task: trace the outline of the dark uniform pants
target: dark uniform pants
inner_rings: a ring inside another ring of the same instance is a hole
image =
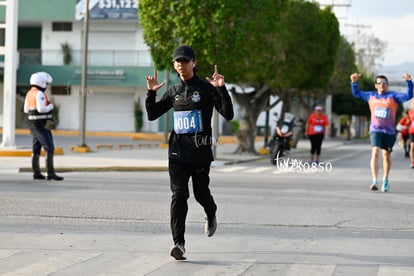
[[[170,220],[173,239],[175,244],[180,243],[184,244],[185,223],[188,210],[187,200],[189,197],[189,178],[192,177],[193,192],[196,200],[204,209],[205,212],[208,217],[214,217],[217,207],[210,192],[209,185],[210,180],[209,176],[210,168],[210,163],[185,163],[174,160],[169,160],[170,187],[172,192],[172,199],[170,211],[171,221]]]
[[[51,131],[45,128],[45,121],[41,120],[42,121],[31,122],[29,127],[32,137],[32,150],[33,154],[40,154],[42,146],[46,152],[54,152],[54,146],[53,137]]]

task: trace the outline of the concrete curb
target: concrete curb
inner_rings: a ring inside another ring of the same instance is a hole
[[[143,166],[104,166],[100,167],[55,167],[55,171],[58,172],[101,172],[118,171],[122,172],[123,171],[155,171],[153,172],[162,171],[168,171],[168,166],[147,166],[149,167]],[[237,164],[253,162],[261,160],[268,159],[268,156],[260,156],[262,157],[257,157],[249,159],[243,160],[215,160],[216,164],[220,164],[223,166]],[[18,173],[28,172],[32,172],[32,167],[22,167],[18,169]],[[42,172],[46,168],[41,168]]]
[[[20,149],[4,150],[0,149],[0,157],[27,157],[32,155],[32,153],[31,149]],[[64,153],[64,151],[62,147],[56,147],[54,153],[56,155],[63,155]],[[41,156],[45,156],[45,152],[43,149],[41,152]]]
[[[55,167],[55,171],[58,172],[98,172],[119,171],[168,171],[168,167],[166,166],[155,167],[133,166],[109,166],[107,167]],[[19,173],[24,172],[33,172],[32,168],[28,167],[22,167],[19,169]],[[42,171],[46,170],[43,167]]]
[[[103,148],[107,149],[122,148],[126,147],[131,148],[135,148],[136,146],[139,148],[151,147],[168,148],[168,144],[163,143],[165,139],[165,135],[162,133],[151,133],[129,132],[110,132],[88,131],[84,135],[91,137],[103,137],[126,138],[130,139],[132,141],[136,140],[145,141],[149,141],[153,142],[156,141],[160,142],[155,144],[147,143],[139,143],[135,146],[133,143],[109,144],[100,144],[96,145],[96,150]],[[31,156],[31,149],[0,149],[0,157],[24,157]],[[70,136],[80,136],[80,131],[64,130],[52,130],[53,135]],[[220,136],[218,143],[223,144],[233,144],[237,143],[237,138],[234,136]],[[69,150],[80,154],[83,153],[87,153],[91,151],[91,149],[82,148],[75,146],[70,146]],[[21,135],[30,135],[30,131],[27,129],[16,129],[14,133]],[[63,147],[56,147],[55,151],[55,155],[64,155]],[[257,141],[261,141],[264,137],[257,137]],[[0,135],[4,131],[0,128]],[[41,154],[44,154],[43,150]]]
[[[164,141],[165,135],[162,133],[153,133],[131,132],[109,132],[91,131],[87,131],[84,136],[97,137],[119,137],[128,138],[132,140],[137,140],[158,141]],[[80,135],[80,131],[68,130],[52,130],[53,135],[59,135],[78,136]],[[219,136],[219,143],[227,144],[230,143],[236,143],[238,139],[234,136]],[[30,135],[30,131],[27,129],[16,129],[15,132],[16,134],[25,135]],[[259,141],[264,138],[260,137],[256,137]],[[0,135],[4,131],[0,128]]]

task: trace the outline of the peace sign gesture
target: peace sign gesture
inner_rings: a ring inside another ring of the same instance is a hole
[[[164,82],[160,84],[158,83],[157,74],[156,70],[154,68],[153,76],[146,76],[147,85],[147,89],[150,90],[156,91],[162,87],[166,84]]]
[[[206,77],[206,79],[209,83],[215,87],[220,87],[224,86],[225,82],[224,81],[224,76],[218,73],[217,70],[217,65],[214,65],[214,72],[212,76],[213,79],[211,79],[208,77]]]

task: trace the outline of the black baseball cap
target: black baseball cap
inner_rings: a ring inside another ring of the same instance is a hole
[[[195,55],[193,50],[191,47],[184,45],[176,48],[174,51],[173,57],[173,61],[175,61],[181,59],[185,59],[189,61],[194,61],[195,59]]]

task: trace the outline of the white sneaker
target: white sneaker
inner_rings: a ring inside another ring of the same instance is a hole
[[[177,260],[186,260],[185,253],[185,249],[183,244],[181,244],[177,243],[171,250],[169,254]]]
[[[210,219],[209,218],[205,219],[207,220],[205,226],[205,235],[208,237],[212,237],[214,234],[217,228],[217,223],[216,216],[214,216],[214,217]]]

